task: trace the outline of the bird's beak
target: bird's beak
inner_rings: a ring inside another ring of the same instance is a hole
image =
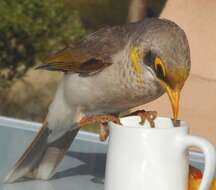
[[[171,102],[173,114],[174,122],[176,121],[178,116],[179,110],[179,106],[180,94],[180,90],[178,89],[173,90],[173,89],[168,86],[166,86],[166,91],[168,95]]]
[[[171,102],[173,115],[174,122],[176,122],[176,121],[178,117],[179,110],[180,94],[181,88],[172,89],[174,88],[172,88],[163,81],[159,81],[161,82],[161,84],[167,93]]]

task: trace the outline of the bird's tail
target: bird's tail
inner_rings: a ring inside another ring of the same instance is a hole
[[[12,183],[18,180],[23,177],[29,177],[46,180],[50,178],[54,174],[54,170],[63,158],[65,153],[68,149],[75,137],[79,129],[72,130],[67,132],[62,136],[58,139],[51,143],[48,142],[48,139],[50,132],[46,122],[43,126],[40,130],[30,145],[21,157],[7,175],[4,180],[5,183]]]

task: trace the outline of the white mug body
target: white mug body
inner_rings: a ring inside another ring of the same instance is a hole
[[[188,190],[188,178],[189,158],[187,148],[188,145],[184,144],[183,139],[187,137],[189,132],[188,128],[184,122],[181,123],[180,127],[172,127],[172,122],[167,118],[156,118],[156,125],[161,126],[158,128],[151,128],[139,126],[138,118],[133,116],[122,119],[121,121],[124,126],[122,126],[109,122],[110,132],[109,146],[108,150],[105,180],[105,190],[142,190],[146,189],[151,190],[158,190],[156,189],[165,190]]]

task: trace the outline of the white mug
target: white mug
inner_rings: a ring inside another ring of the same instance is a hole
[[[189,159],[188,148],[192,146],[200,148],[203,152],[205,156],[205,167],[202,181],[199,190],[208,190],[209,187],[213,178],[216,165],[216,154],[214,146],[204,139],[199,137],[189,135],[187,126],[182,120],[179,127],[173,127],[171,119],[158,117],[155,121],[156,128],[149,128],[148,122],[145,122],[144,127],[139,125],[140,118],[137,116],[130,116],[132,117],[121,118],[122,126],[109,121],[110,132],[109,147],[108,147],[106,171],[105,178],[105,190],[188,190],[188,173]]]

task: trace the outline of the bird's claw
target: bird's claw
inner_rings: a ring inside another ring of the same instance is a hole
[[[136,115],[140,116],[141,119],[140,124],[143,125],[147,119],[147,121],[148,121],[152,129],[153,128],[155,127],[154,120],[155,120],[157,116],[157,112],[155,111],[148,111],[142,110],[138,110],[134,112],[127,115],[128,116],[132,116]]]
[[[154,120],[155,120],[157,116],[157,112],[155,111],[138,111],[138,114],[137,115],[141,117],[141,122],[139,123],[143,125],[144,124],[146,120],[150,123],[151,128],[155,128],[155,125]]]

